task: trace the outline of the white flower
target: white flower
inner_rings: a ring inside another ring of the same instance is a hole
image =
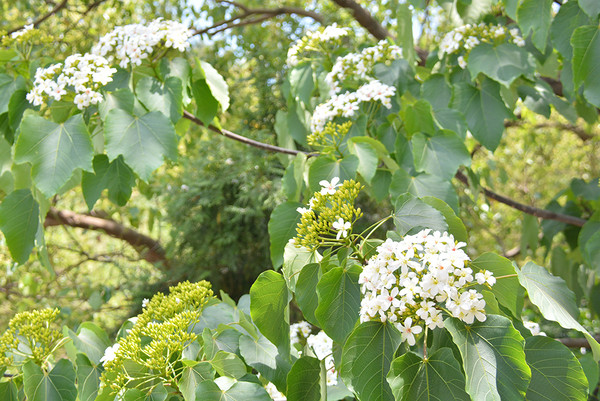
[[[418,326],[412,326],[413,320],[410,316],[404,321],[404,323],[398,324],[396,326],[400,332],[402,336],[402,341],[406,341],[411,346],[415,345],[416,341],[414,335],[422,332],[422,327]]]
[[[318,31],[308,31],[305,36],[293,44],[288,51],[287,58],[287,65],[294,68],[300,61],[298,55],[306,51],[314,50],[319,48],[320,43],[331,42],[339,39],[350,34],[350,28],[341,28],[334,24]]]
[[[350,222],[346,222],[341,218],[340,217],[337,221],[332,224],[333,229],[338,230],[338,232],[335,238],[339,241],[340,237],[346,238],[348,234],[348,230],[352,227]]]
[[[492,286],[496,283],[496,279],[497,278],[493,277],[493,273],[487,270],[486,270],[482,272],[476,273],[475,278],[478,283],[478,284],[482,285],[486,283],[491,286]]]
[[[459,66],[463,69],[465,69],[467,66],[467,62],[465,61],[463,56],[459,56],[457,60]]]
[[[340,181],[339,177],[333,177],[330,182],[326,180],[321,180],[319,183],[322,187],[321,191],[319,192],[323,195],[327,195],[327,194],[331,195],[335,194],[336,190],[337,187],[340,186],[339,181]]]
[[[107,347],[105,350],[104,356],[99,361],[103,364],[106,362],[114,360],[116,357],[116,353],[118,352],[120,345],[121,344],[117,343],[112,346]]]
[[[149,299],[145,298],[142,301],[142,307],[145,308],[148,304],[149,303]]]

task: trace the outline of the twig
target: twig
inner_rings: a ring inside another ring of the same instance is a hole
[[[48,13],[37,19],[33,22],[33,26],[36,27],[47,19],[51,17],[52,15],[56,14],[61,10],[66,7],[68,0],[63,0],[62,2],[58,4]],[[13,29],[9,31],[8,30],[7,36],[8,35],[21,30],[26,26],[24,25],[21,26]],[[28,25],[30,24],[25,24]]]
[[[587,220],[577,217],[541,209],[523,204],[515,201],[505,196],[496,193],[482,186],[482,191],[488,198],[499,202],[526,213],[543,219],[559,221],[564,223],[581,227],[587,222]],[[455,176],[455,177],[464,184],[468,186],[468,178],[462,172],[458,171]]]

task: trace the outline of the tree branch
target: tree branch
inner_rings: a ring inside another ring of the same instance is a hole
[[[391,37],[391,33],[378,22],[368,11],[355,1],[351,0],[331,0],[340,7],[350,9],[356,21],[377,39],[382,40]]]
[[[544,219],[558,221],[581,227],[587,222],[587,220],[572,216],[554,212],[522,204],[502,195],[496,193],[486,188],[482,187],[483,193],[489,198],[505,204],[513,208],[534,216]],[[207,126],[189,112],[184,111],[183,117],[193,122],[198,125],[205,127],[214,132],[224,136],[254,147],[269,151],[292,155],[303,153],[310,157],[318,154],[295,150],[287,149],[253,140],[224,129],[220,129],[212,125]],[[462,172],[458,171],[454,177],[468,186],[468,179]]]
[[[556,338],[556,340],[560,342],[564,345],[570,348],[582,348],[591,349],[591,346],[590,346],[588,341],[584,338]],[[600,337],[595,337],[597,341],[600,341]]]
[[[296,155],[303,152],[309,156],[314,155],[309,153],[301,151],[283,148],[273,145],[267,144],[253,140],[224,129],[220,129],[212,125],[207,126],[200,120],[188,111],[184,111],[183,117],[193,122],[198,125],[206,128],[216,133],[254,147],[273,152],[276,152],[291,155]]]
[[[482,186],[482,191],[487,198],[494,200],[531,215],[544,219],[553,220],[580,227],[584,225],[587,221],[578,217],[553,212],[522,204],[502,195],[496,193]],[[468,178],[462,172],[458,171],[455,176],[455,177],[464,184],[468,186]]]
[[[35,20],[32,25],[37,28],[39,25],[47,19],[56,14],[64,8],[66,7],[68,0],[63,0],[63,1],[55,6],[51,11]],[[22,29],[26,26],[24,25],[21,26],[13,29],[9,31],[8,31],[7,35],[9,35]],[[28,25],[30,24],[25,24]]]
[[[533,129],[550,128],[554,128],[558,129],[572,132],[580,138],[584,142],[588,141],[594,138],[595,136],[586,132],[582,127],[572,124],[549,121],[538,123],[533,125]],[[516,121],[507,120],[503,126],[507,127],[523,126],[523,121],[516,120]]]
[[[170,265],[164,250],[158,241],[123,225],[111,219],[81,214],[70,211],[56,209],[51,207],[47,215],[44,223],[44,227],[58,226],[61,225],[99,231],[103,231],[111,237],[123,240],[131,245],[141,256],[145,260],[154,264],[162,264],[165,268],[169,269]]]
[[[272,9],[266,8],[249,8],[235,1],[221,0],[224,3],[229,4],[242,10],[241,14],[216,23],[209,27],[200,30],[196,30],[195,35],[205,34],[212,35],[220,32],[237,27],[260,23],[268,19],[281,15],[292,14],[311,18],[319,23],[323,23],[323,17],[315,12],[296,7],[286,7],[284,6]],[[257,18],[249,19],[249,18],[257,15]]]

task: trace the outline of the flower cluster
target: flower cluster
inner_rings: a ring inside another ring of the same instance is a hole
[[[322,130],[314,132],[307,136],[307,143],[322,154],[331,154],[335,152],[342,154],[341,147],[346,136],[352,126],[352,121],[347,121],[347,122],[340,124],[328,122]]]
[[[457,61],[460,67],[464,69],[467,65],[466,61],[472,48],[481,43],[490,43],[495,45],[506,42],[513,43],[520,47],[525,46],[525,42],[517,28],[508,29],[500,25],[487,25],[482,23],[478,25],[471,25],[469,24],[456,28],[445,35],[440,43],[439,54],[440,58],[447,54],[460,53],[464,49],[464,53],[460,54]]]
[[[363,186],[353,180],[348,180],[339,185],[339,177],[335,177],[330,182],[323,179],[320,183],[322,188],[310,199],[308,208],[301,207],[296,210],[302,215],[297,228],[297,235],[293,241],[297,247],[302,246],[310,250],[315,250],[321,246],[340,245],[340,240],[344,240],[349,237],[353,223],[362,216],[362,211],[354,206],[354,202]]]
[[[474,274],[468,263],[470,259],[461,248],[467,244],[455,241],[452,235],[426,229],[415,235],[406,235],[400,243],[389,239],[377,248],[377,254],[369,260],[359,278],[364,297],[361,303],[360,317],[361,322],[373,320],[392,322],[401,332],[403,341],[407,341],[409,345],[415,345],[415,335],[421,333],[424,325],[430,329],[443,326],[442,312],[445,312],[471,325],[475,319],[485,321],[485,302],[481,293],[470,287],[476,284],[491,286],[496,280],[492,273],[486,270]]]
[[[294,344],[306,345],[311,348],[317,358],[324,361],[325,365],[327,386],[335,386],[338,381],[333,355],[333,341],[324,331],[320,331],[316,334],[311,334],[312,328],[308,322],[303,321],[291,325],[290,330],[291,343]]]
[[[16,39],[23,36],[24,35],[28,32],[34,29],[34,24],[28,24],[30,25],[26,25],[21,29],[12,33],[11,36],[12,39]]]
[[[302,58],[306,57],[306,54],[313,52],[321,52],[323,49],[321,44],[328,42],[339,42],[341,38],[350,35],[350,28],[341,28],[334,24],[333,25],[320,29],[320,30],[307,32],[306,35],[292,45],[288,51],[287,58],[287,62],[288,66],[293,67],[299,64]]]
[[[176,384],[176,377],[173,364],[179,360],[184,349],[196,340],[197,336],[192,330],[194,325],[199,321],[202,309],[212,297],[213,293],[208,282],[204,281],[192,283],[186,281],[170,288],[169,296],[159,293],[147,302],[142,313],[132,320],[134,324],[125,337],[121,338],[116,344],[107,348],[101,361],[105,369],[102,375],[102,385],[110,385],[113,391],[118,392],[126,388],[131,384],[138,384],[140,377],[128,370],[132,366],[137,366],[141,368],[140,372],[145,378],[152,377],[162,381],[166,384]]]
[[[382,63],[388,65],[391,61],[402,58],[402,49],[397,46],[390,44],[388,41],[382,40],[377,45],[363,49],[360,53],[351,53],[337,59],[331,71],[326,75],[326,81],[329,86],[332,95],[339,93],[342,89],[342,85],[350,80],[354,82],[369,81],[373,80],[372,76],[374,65]]]
[[[325,103],[320,104],[316,107],[311,120],[311,132],[315,133],[321,131],[325,128],[326,123],[337,117],[352,118],[363,102],[380,101],[387,109],[391,108],[391,99],[397,88],[386,85],[377,80],[373,80],[368,83],[359,87],[357,91],[353,92],[347,92],[335,95]]]
[[[35,74],[34,86],[27,96],[27,100],[35,106],[43,104],[46,99],[51,98],[56,101],[60,100],[70,92],[75,94],[73,101],[80,110],[91,105],[99,103],[103,99],[102,94],[98,91],[100,87],[105,85],[112,81],[112,76],[117,70],[110,67],[108,61],[103,57],[91,54],[75,54],[66,58],[64,64],[58,63],[45,68],[38,68]]]
[[[41,366],[44,362],[52,353],[63,338],[58,326],[54,323],[59,314],[59,309],[44,309],[24,312],[17,314],[10,320],[8,329],[0,338],[0,366],[6,366],[12,364],[13,359],[11,354],[18,354],[23,357],[30,358]]]
[[[95,54],[107,57],[110,62],[117,60],[122,68],[126,68],[129,64],[140,65],[144,59],[148,58],[157,46],[162,46],[165,48],[173,48],[183,52],[190,46],[189,39],[194,33],[185,25],[175,21],[163,20],[159,18],[147,24],[131,24],[123,26],[119,26],[109,33],[100,38],[99,42],[93,47],[92,52]]]

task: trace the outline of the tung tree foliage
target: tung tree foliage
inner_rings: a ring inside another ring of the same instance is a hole
[[[143,186],[166,160],[177,161],[179,135],[191,124],[265,151],[279,153],[286,169],[280,182],[287,200],[273,210],[268,225],[272,270],[264,271],[237,302],[224,293],[216,299],[208,282],[181,283],[144,301],[141,313],[125,322],[114,339],[92,322],[61,330],[58,310],[37,310],[16,315],[0,339],[0,398],[14,400],[327,400],[354,398],[361,400],[585,400],[596,393],[600,347],[591,324],[580,319],[580,306],[598,316],[596,274],[600,261],[600,190],[598,177],[586,180],[576,177],[544,208],[523,204],[483,186],[477,172],[470,168],[473,156],[481,147],[493,153],[507,128],[528,111],[544,118],[562,118],[578,133],[584,123],[595,124],[600,106],[600,85],[595,70],[600,61],[599,5],[596,1],[508,0],[437,1],[448,21],[437,20],[437,40],[427,49],[414,46],[412,20],[435,5],[428,1],[380,2],[373,12],[353,0],[333,0],[338,7],[351,11],[356,22],[347,26],[333,24],[308,31],[288,48],[282,93],[286,104],[274,117],[278,146],[252,140],[228,130],[222,122],[232,100],[224,77],[214,66],[190,54],[195,32],[181,21],[158,19],[121,25],[98,38],[87,53],[50,57],[43,51],[50,41],[36,28],[58,11],[5,35],[0,56],[0,155],[2,159],[0,227],[13,260],[21,265],[34,255],[51,270],[43,235],[49,219],[94,229],[94,221],[52,208],[53,199],[78,188],[90,210],[103,195],[119,206],[127,203],[135,186]],[[538,218],[541,222],[541,243],[552,256],[561,251],[572,270],[567,281],[530,260],[521,266],[490,250],[474,258],[467,250],[468,232],[460,217],[459,186],[525,213],[530,232],[524,245],[538,244]],[[235,2],[222,2],[242,13],[208,29],[240,28],[284,13],[323,21],[315,11],[299,8],[257,9]],[[142,248],[148,260],[166,263],[160,249],[148,240],[106,224],[105,231]],[[560,341],[544,335],[523,317],[524,306],[565,330],[571,337]],[[364,221],[374,215],[361,207],[361,196],[388,209],[382,220]],[[590,351],[584,355],[567,347],[573,343]]]

